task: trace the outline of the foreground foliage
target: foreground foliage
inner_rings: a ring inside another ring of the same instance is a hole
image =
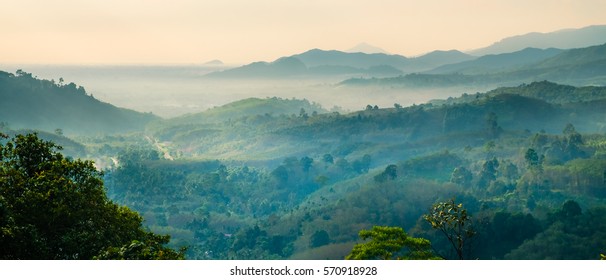
[[[40,140],[36,134],[18,136],[0,145],[0,259],[91,259],[96,258],[143,259],[183,259],[183,252],[176,252],[163,246],[168,242],[169,237],[156,235],[143,229],[141,216],[126,207],[120,206],[110,201],[106,196],[102,179],[102,173],[96,170],[91,161],[83,161],[66,158],[56,150],[62,149],[51,142]]]
[[[471,218],[461,203],[456,203],[454,198],[448,201],[436,203],[432,207],[429,214],[423,216],[424,219],[430,223],[433,228],[439,230],[449,241],[456,252],[459,259],[465,259],[466,254],[469,249],[469,241],[476,234],[471,224]]]
[[[375,226],[370,230],[364,230],[360,231],[359,236],[364,240],[371,239],[369,242],[355,245],[351,253],[345,259],[353,260],[384,259],[382,260],[395,259],[422,260],[433,259],[440,259],[432,253],[430,242],[427,239],[411,237],[406,234],[402,228],[397,227]]]

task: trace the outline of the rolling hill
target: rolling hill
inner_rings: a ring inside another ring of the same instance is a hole
[[[290,115],[294,114],[298,115],[304,112],[311,115],[313,112],[320,113],[328,112],[318,104],[307,101],[308,100],[285,99],[274,97],[272,98],[248,98],[223,105],[218,107],[212,108],[200,113],[190,114],[162,121],[167,124],[189,124],[212,123],[224,122],[230,120],[236,120],[244,117],[262,115]]]
[[[0,121],[7,123],[10,128],[15,129],[25,128],[52,131],[60,129],[67,134],[115,134],[138,130],[142,130],[147,123],[160,118],[150,113],[146,114],[126,109],[116,107],[110,104],[102,102],[87,94],[83,87],[78,86],[73,83],[65,84],[52,81],[36,79],[32,74],[20,71],[15,74],[0,71]]]

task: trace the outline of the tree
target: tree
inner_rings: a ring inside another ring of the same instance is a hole
[[[461,203],[456,203],[454,197],[448,201],[434,204],[430,210],[429,214],[423,216],[424,219],[429,222],[434,229],[438,229],[449,241],[456,253],[458,258],[462,260],[467,256],[470,249],[470,241],[476,233],[473,228],[471,221],[471,217]]]
[[[301,108],[299,113],[299,117],[303,118],[303,119],[307,120],[308,118],[309,117],[304,108]]]
[[[395,180],[397,177],[397,165],[391,164],[387,166],[383,172],[375,176],[374,179],[375,181],[380,183],[385,182],[389,180]]]
[[[573,124],[569,123],[568,122],[563,130],[563,134],[567,136],[573,134],[577,133],[577,132]]]
[[[148,236],[142,241],[134,240],[120,247],[111,247],[99,255],[95,257],[95,259],[104,260],[168,260],[183,259],[185,249],[183,248],[179,251],[172,250],[164,246],[170,241],[170,237],[166,235],[156,235],[152,233],[148,233]]]
[[[301,157],[300,162],[304,172],[306,173],[309,172],[309,171],[313,164],[313,159],[309,157],[306,156],[302,158]]]
[[[498,124],[498,119],[497,115],[493,112],[490,112],[486,117],[486,133],[489,139],[499,138],[498,137],[500,133],[501,133],[502,129]]]
[[[90,259],[104,255],[116,248],[122,248],[137,241],[140,248],[162,253],[162,256],[183,259],[183,252],[177,252],[164,246],[169,240],[169,236],[159,236],[143,229],[141,216],[126,207],[116,205],[107,198],[102,181],[102,173],[96,170],[91,161],[73,160],[56,151],[62,148],[53,143],[39,139],[36,134],[18,135],[0,146],[0,259]],[[150,258],[161,255],[146,254]],[[138,255],[133,252],[128,258]]]
[[[482,167],[479,177],[478,185],[481,187],[487,187],[491,182],[496,180],[498,174],[499,162],[496,158],[493,158],[493,159],[485,161]]]
[[[528,168],[533,171],[538,171],[538,172],[542,171],[542,168],[543,156],[539,156],[535,150],[531,148],[529,148],[526,152],[524,157]]]
[[[468,169],[463,166],[459,166],[461,167],[456,167],[453,171],[451,175],[450,182],[461,185],[466,186],[467,186],[471,183],[472,179],[472,173]]]
[[[355,245],[350,254],[345,257],[349,260],[357,260],[380,259],[386,260],[393,259],[413,259],[417,260],[440,259],[432,253],[431,244],[427,239],[410,237],[405,233],[403,229],[398,227],[379,226],[375,226],[370,230],[361,230],[358,235],[364,240],[371,239],[369,242]]]
[[[371,156],[367,154],[366,154],[359,160],[355,160],[352,164],[352,168],[357,172],[360,174],[367,173],[369,170],[371,162]]]
[[[586,155],[580,147],[583,145],[583,139],[581,135],[576,130],[572,124],[568,123],[564,129],[563,132],[565,136],[564,147],[564,152],[568,160],[569,159],[573,159],[579,157],[583,157]]]
[[[332,155],[330,154],[324,154],[323,157],[323,161],[326,163],[334,164],[332,163],[334,163],[334,159]]]
[[[328,233],[324,230],[318,230],[311,235],[310,240],[310,247],[313,248],[322,246],[326,245],[330,243],[330,237]]]

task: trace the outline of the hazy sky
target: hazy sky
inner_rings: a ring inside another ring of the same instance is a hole
[[[112,64],[202,63],[214,59],[219,59],[227,63],[247,63],[260,60],[268,61],[314,48],[346,50],[363,41],[394,53],[412,56],[438,49],[445,50],[452,49],[467,50],[486,46],[505,37],[533,32],[549,32],[565,28],[575,28],[605,23],[606,1],[602,0],[426,0],[420,1],[396,0],[128,0],[0,0],[0,63],[83,64],[99,63]]]

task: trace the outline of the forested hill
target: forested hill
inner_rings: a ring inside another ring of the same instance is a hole
[[[106,187],[111,198],[142,213],[151,230],[172,235],[175,244],[189,246],[188,258],[205,259],[342,259],[360,242],[358,232],[380,225],[401,227],[412,236],[429,239],[439,256],[455,258],[448,241],[423,218],[433,204],[455,198],[472,216],[477,244],[465,258],[476,259],[596,259],[606,248],[606,138],[606,98],[602,97],[603,88],[578,88],[545,81],[461,97],[458,101],[383,108],[370,104],[363,110],[347,114],[334,112],[313,114],[306,109],[290,114],[273,114],[252,110],[250,115],[221,121],[234,109],[262,103],[302,106],[295,100],[247,100],[207,111],[205,122],[180,123],[169,120],[148,126],[145,137],[152,143],[142,150],[126,149],[117,153],[100,145],[99,152],[115,159],[116,166],[105,173]],[[211,114],[223,116],[213,123]]]
[[[290,115],[326,113],[327,111],[318,104],[306,100],[290,99],[285,99],[275,97],[271,98],[249,98],[240,100],[207,110],[203,112],[194,114],[189,114],[171,119],[166,121],[167,123],[176,124],[215,123],[238,119],[244,117],[259,115]]]
[[[549,103],[558,104],[588,102],[606,99],[606,87],[594,86],[574,87],[574,86],[559,84],[548,81],[542,81],[511,87],[501,87],[487,92],[484,96],[495,96],[503,94],[513,94],[542,100]],[[460,103],[466,103],[471,102],[477,99],[479,95],[471,95],[465,94],[460,97],[443,100],[433,100],[429,103],[436,105]]]
[[[149,127],[148,133],[159,140],[172,144],[170,148],[175,155],[200,155],[206,158],[215,158],[239,160],[280,160],[288,156],[320,155],[331,150],[339,155],[361,157],[366,153],[381,154],[381,162],[389,162],[410,153],[419,153],[426,147],[433,149],[438,145],[445,148],[480,141],[498,131],[487,123],[491,115],[498,120],[498,126],[510,133],[529,133],[534,131],[559,132],[568,123],[574,124],[580,131],[604,131],[603,119],[606,106],[606,90],[601,87],[580,88],[544,82],[510,88],[503,88],[483,94],[467,95],[457,98],[408,107],[381,108],[369,105],[367,109],[349,114],[329,113],[312,114],[304,109],[294,114],[280,114],[252,113],[247,116],[242,115],[228,120],[224,116],[213,122],[211,110],[205,115],[199,115],[168,120]],[[233,103],[234,108],[241,108],[244,104],[269,102],[276,105],[281,104],[270,100],[250,100]],[[215,110],[224,114],[228,112],[229,106]],[[287,104],[301,106],[305,103],[300,104],[290,100]]]
[[[150,121],[159,118],[150,113],[146,114],[113,106],[113,105],[99,101],[87,93],[84,88],[73,83],[65,84],[61,81],[57,83],[53,81],[39,79],[28,73],[19,70],[14,74],[0,71],[0,121],[8,125],[11,129],[23,128],[53,131],[59,129],[68,134],[94,134],[103,133],[107,134],[120,133],[141,129]]]

